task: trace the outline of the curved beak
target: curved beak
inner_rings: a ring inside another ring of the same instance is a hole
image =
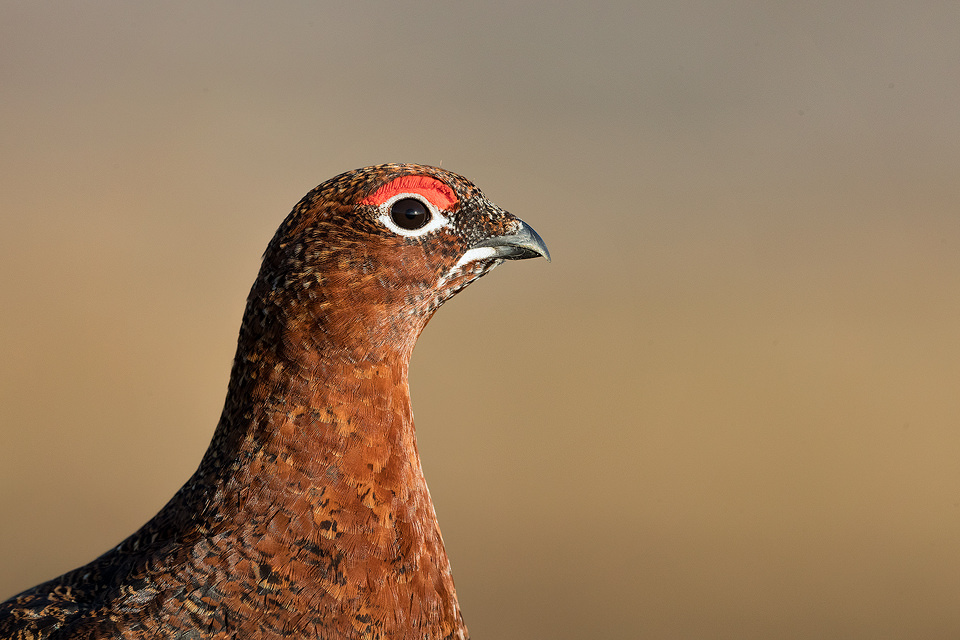
[[[544,242],[534,229],[519,219],[520,228],[515,233],[489,238],[477,243],[471,248],[492,248],[495,252],[494,258],[502,259],[526,259],[538,257],[544,257],[548,262],[551,260],[549,252]]]

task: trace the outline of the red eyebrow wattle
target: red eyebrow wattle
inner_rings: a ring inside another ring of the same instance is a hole
[[[456,195],[448,185],[441,181],[428,176],[416,175],[407,175],[395,179],[384,185],[368,197],[362,200],[360,204],[379,206],[394,196],[401,193],[413,193],[423,196],[440,210],[449,210],[457,201]]]

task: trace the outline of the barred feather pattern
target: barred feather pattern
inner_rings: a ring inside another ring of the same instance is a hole
[[[344,173],[316,187],[295,206],[268,246],[245,309],[224,409],[211,443],[197,471],[158,514],[133,535],[91,563],[28,590],[0,605],[0,638],[15,640],[280,638],[434,640],[467,638],[447,557],[417,451],[407,378],[408,364],[415,341],[434,312],[453,295],[503,261],[498,254],[463,262],[465,254],[479,243],[516,234],[524,223],[489,202],[475,185],[455,173],[420,165],[386,164]],[[430,233],[402,235],[385,226],[379,196],[392,189],[426,199],[446,222]],[[416,175],[416,189],[399,180]]]

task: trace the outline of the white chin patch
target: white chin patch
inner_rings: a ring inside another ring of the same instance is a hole
[[[496,249],[492,247],[478,247],[470,249],[466,252],[463,255],[456,264],[453,269],[455,270],[471,262],[494,257],[497,255]]]
[[[437,286],[441,288],[452,278],[462,273],[463,269],[468,265],[473,262],[484,259],[495,258],[497,254],[496,249],[492,247],[480,247],[471,249],[464,253],[457,263],[447,271],[445,275],[440,280]],[[483,266],[477,266],[474,269],[474,274],[483,270]],[[492,268],[500,262],[498,261],[488,268]]]

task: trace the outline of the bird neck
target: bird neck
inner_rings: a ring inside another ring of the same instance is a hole
[[[306,342],[298,335],[286,335],[279,341],[273,336],[238,349],[224,410],[213,440],[198,473],[218,485],[217,494],[238,494],[245,509],[256,509],[260,499],[292,499],[310,489],[337,494],[337,501],[354,506],[369,489],[381,497],[410,498],[410,493],[428,495],[418,456],[407,378],[409,354],[398,350],[346,348],[328,341]],[[431,506],[429,513],[416,514],[435,522]]]
[[[402,353],[338,348],[332,345],[321,345],[315,348],[299,348],[294,359],[282,350],[263,348],[237,358],[225,407],[214,443],[223,455],[235,457],[236,462],[268,454],[302,466],[305,473],[319,472],[316,481],[326,485],[329,477],[328,465],[346,466],[367,459],[373,463],[377,452],[406,460],[417,458],[414,427],[408,388],[408,354]]]
[[[418,455],[407,380],[409,350],[342,349],[330,344],[291,347],[292,340],[261,340],[237,355],[224,412],[210,447],[192,482],[182,489],[179,511],[193,511],[193,535],[210,538],[226,528],[257,551],[262,563],[277,563],[275,570],[314,585],[303,592],[304,597],[351,616],[369,616],[381,631],[399,630],[383,637],[407,637],[398,631],[407,627],[394,614],[404,610],[417,621],[420,637],[465,637],[449,564]],[[316,563],[327,563],[328,570],[318,572]]]

